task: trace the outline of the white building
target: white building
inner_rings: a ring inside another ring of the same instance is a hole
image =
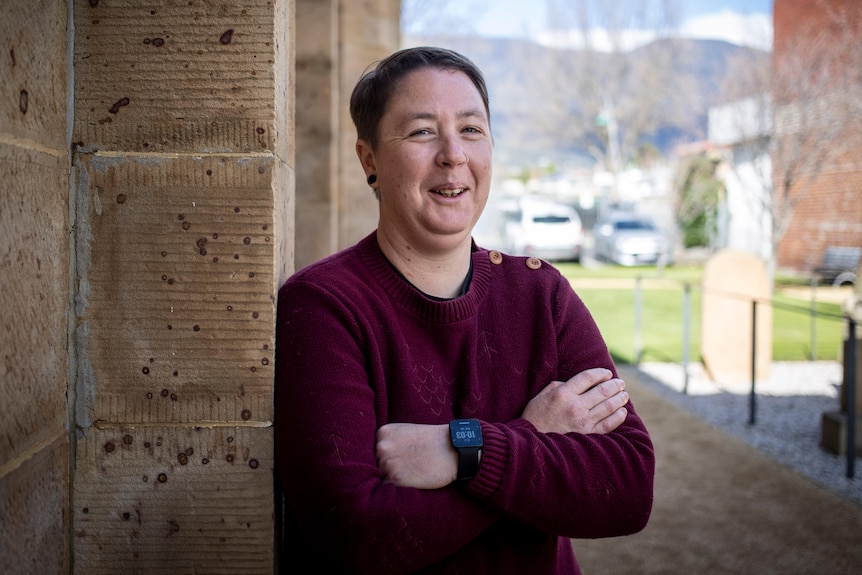
[[[771,160],[769,152],[769,142],[772,131],[771,108],[768,97],[745,99],[709,109],[708,119],[708,138],[710,142],[727,150],[725,163],[719,176],[725,181],[726,195],[719,208],[717,247],[738,250],[753,254],[769,262],[772,256],[772,206]]]

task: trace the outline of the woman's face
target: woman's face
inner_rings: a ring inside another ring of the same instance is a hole
[[[357,152],[367,175],[375,174],[380,192],[380,219],[377,233],[407,249],[436,250],[457,247],[467,240],[487,201],[491,179],[492,145],[489,122],[481,96],[468,76],[459,71],[423,68],[404,77],[395,91],[380,123],[378,145],[373,151],[365,141],[357,141]]]

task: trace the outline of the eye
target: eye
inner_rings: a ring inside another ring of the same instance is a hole
[[[409,135],[414,136],[426,136],[432,134],[431,130],[426,128],[422,128],[414,131]]]
[[[485,134],[485,131],[481,128],[477,126],[467,126],[462,129],[462,133],[464,133],[470,136],[481,136]]]

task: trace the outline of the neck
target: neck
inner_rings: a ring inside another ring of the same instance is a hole
[[[384,235],[378,234],[378,243],[382,252],[390,262],[410,283],[426,294],[441,298],[453,298],[459,295],[470,268],[471,241],[469,237],[454,248],[432,252],[419,250],[404,241],[392,241]]]

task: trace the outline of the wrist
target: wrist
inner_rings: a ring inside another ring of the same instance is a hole
[[[450,440],[452,447],[456,452],[457,464],[456,480],[466,480],[471,479],[478,473],[483,443],[481,424],[478,419],[455,419],[450,422],[449,427]]]

